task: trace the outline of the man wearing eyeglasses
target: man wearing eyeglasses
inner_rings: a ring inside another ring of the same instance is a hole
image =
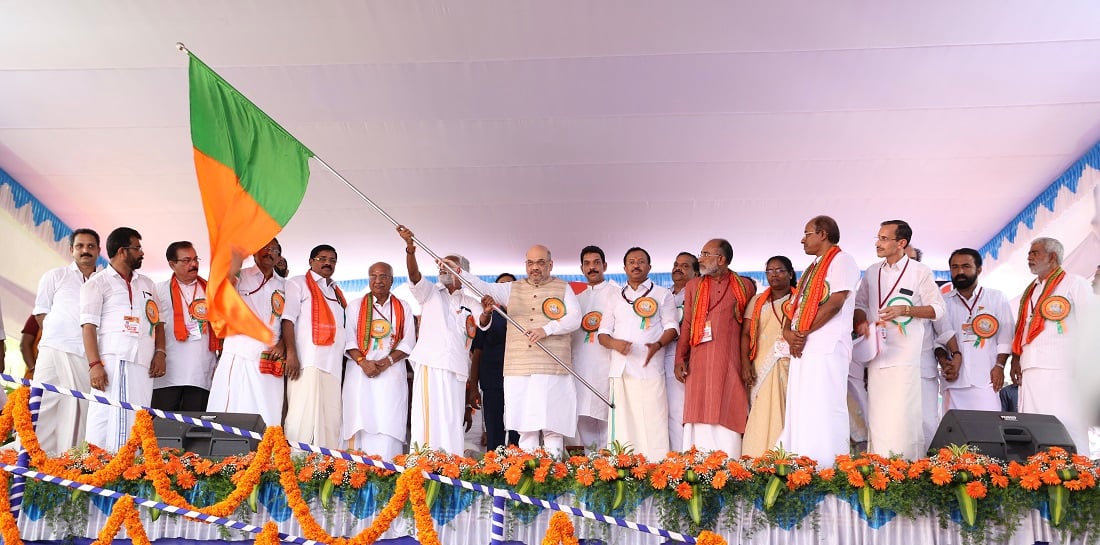
[[[253,254],[254,266],[239,270],[240,262],[235,259],[229,277],[244,302],[272,332],[272,346],[246,335],[238,334],[225,338],[220,359],[214,373],[206,411],[260,414],[267,427],[281,425],[284,395],[285,345],[281,337],[282,328],[281,319],[285,303],[285,280],[274,272],[274,267],[282,252],[277,240],[273,239]]]
[[[80,290],[80,319],[91,387],[102,392],[108,399],[146,406],[150,403],[154,379],[165,375],[165,348],[164,329],[160,314],[163,304],[158,301],[155,284],[147,277],[137,272],[142,264],[144,254],[139,232],[127,227],[121,227],[111,232],[106,241],[111,266],[89,277]],[[128,440],[135,412],[93,402],[89,407],[86,440],[114,453]]]
[[[540,342],[563,362],[571,366],[571,333],[580,327],[582,308],[572,288],[565,282],[551,275],[553,263],[549,249],[541,245],[530,247],[526,255],[527,278],[510,283],[490,284],[469,273],[462,273],[462,279],[494,300],[507,300],[508,315],[526,328],[526,335],[509,328],[505,350],[504,384],[506,413],[505,424],[508,429],[519,432],[519,447],[531,451],[540,447],[540,434],[543,448],[554,455],[564,451],[564,438],[575,436],[577,422],[575,380],[570,374],[534,343]],[[502,319],[492,315],[491,320]]]
[[[747,392],[740,373],[740,344],[742,323],[748,302],[756,292],[754,281],[737,274],[729,268],[732,258],[732,247],[726,239],[712,239],[704,245],[698,257],[701,276],[688,282],[685,288],[684,315],[676,351],[676,378],[685,384],[685,403],[683,419],[683,451],[695,446],[701,450],[721,450],[734,457],[740,456],[748,409]]]
[[[901,220],[890,220],[882,223],[875,239],[876,254],[885,260],[868,267],[856,296],[856,307],[853,320],[855,331],[879,346],[877,355],[868,362],[868,412],[869,450],[882,455],[898,454],[908,459],[916,459],[924,455],[927,445],[923,428],[921,358],[926,328],[945,312],[945,304],[931,268],[906,256],[913,232],[909,224]],[[952,358],[961,358],[957,352]]]
[[[338,286],[332,279],[337,261],[337,253],[331,245],[319,245],[311,251],[309,261],[310,270],[304,275],[293,277],[286,281],[286,306],[282,316],[282,333],[286,349],[287,411],[284,426],[288,439],[329,448],[338,448],[341,443],[341,380],[346,342],[346,299]]]
[[[191,241],[179,241],[169,244],[165,256],[173,273],[169,280],[157,284],[158,299],[170,304],[163,317],[166,331],[166,375],[155,379],[151,407],[169,411],[204,411],[207,405],[217,354],[217,339],[213,334],[207,318],[206,280],[198,275],[200,261]]]

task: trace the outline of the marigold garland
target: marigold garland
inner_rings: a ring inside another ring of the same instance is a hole
[[[104,526],[99,533],[97,539],[90,545],[110,545],[121,528],[125,527],[133,545],[152,545],[146,534],[132,496],[126,495],[116,502]]]
[[[573,524],[569,518],[564,512],[556,511],[551,517],[547,531],[542,541],[542,545],[578,545],[579,541],[575,534],[575,529]]]
[[[708,531],[702,531],[696,539],[696,545],[727,545],[726,540],[721,535]]]
[[[257,536],[254,542],[257,545],[279,545],[281,542],[279,535],[279,530],[277,524],[273,521],[269,521],[264,524],[262,531]]]
[[[2,537],[5,545],[23,545],[18,527],[11,509],[10,498],[6,492],[8,488],[9,473],[5,471],[0,471],[0,490],[5,492],[0,494],[0,537]],[[4,424],[0,421],[0,428]]]

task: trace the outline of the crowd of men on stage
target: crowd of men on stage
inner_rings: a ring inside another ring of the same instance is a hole
[[[791,259],[780,255],[767,260],[763,288],[732,270],[733,249],[726,239],[710,239],[697,254],[683,251],[674,260],[671,289],[653,283],[651,254],[637,246],[622,255],[625,286],[605,279],[608,259],[598,246],[579,250],[580,269],[587,281],[568,283],[556,277],[550,249],[537,244],[525,253],[526,278],[504,274],[492,284],[470,274],[468,259],[455,253],[431,264],[438,282],[423,277],[412,231],[396,228],[406,250],[405,271],[421,315],[391,293],[395,267],[379,261],[368,268],[369,292],[349,301],[333,279],[338,252],[326,244],[312,249],[306,274],[290,277],[277,239],[253,254],[254,264],[231,276],[238,294],[272,332],[272,345],[242,334],[216,339],[207,320],[206,281],[198,276],[200,259],[189,241],[174,242],[165,250],[172,277],[157,284],[139,272],[145,254],[138,231],[121,226],[102,243],[110,265],[96,270],[102,242],[95,230],[77,229],[69,238],[74,263],[44,273],[27,329],[40,331],[37,350],[23,350],[35,380],[160,410],[258,413],[268,425],[283,425],[289,440],[392,456],[419,446],[463,453],[463,430],[473,409],[483,408],[488,450],[509,442],[560,454],[568,447],[602,448],[617,441],[654,460],[690,447],[758,456],[777,445],[827,464],[851,449],[855,417],[864,417],[869,451],[915,459],[925,454],[943,411],[950,409],[1001,410],[999,394],[1008,377],[1019,386],[1019,411],[1054,415],[1066,426],[1079,452],[1089,453],[1087,429],[1095,416],[1077,394],[1077,340],[1088,334],[1087,319],[1100,306],[1086,279],[1062,270],[1063,246],[1052,238],[1035,239],[1026,258],[1034,277],[1014,309],[1005,294],[981,285],[982,255],[968,247],[954,251],[948,262],[954,289],[943,294],[929,266],[911,258],[913,231],[904,220],[883,221],[874,242],[879,261],[861,273],[853,257],[840,249],[840,228],[830,216],[811,218],[802,234],[805,270],[797,279]],[[134,413],[46,392],[38,415],[37,436],[46,451],[57,453],[87,441],[115,451],[127,440]]]

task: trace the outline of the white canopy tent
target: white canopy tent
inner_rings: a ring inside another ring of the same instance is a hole
[[[604,247],[614,273],[626,247],[647,247],[658,271],[667,271],[680,250],[697,251],[709,237],[730,238],[738,270],[759,271],[769,255],[786,254],[802,269],[807,261],[798,242],[806,220],[823,212],[839,219],[843,245],[865,266],[874,261],[872,237],[882,219],[907,218],[930,265],[942,270],[952,249],[997,244],[999,256],[985,272],[1011,290],[1022,277],[999,269],[1024,265],[1003,230],[1100,139],[1100,9],[1096,2],[834,2],[482,1],[146,2],[103,0],[97,2],[8,0],[0,3],[0,167],[31,195],[22,203],[0,184],[1,296],[9,336],[29,313],[34,287],[43,270],[67,262],[59,223],[107,232],[123,224],[142,231],[147,257],[144,270],[158,280],[168,274],[162,251],[172,240],[191,239],[204,256],[209,247],[193,168],[188,126],[186,57],[173,48],[180,40],[438,252],[467,254],[476,273],[522,272],[523,251],[535,242],[553,249],[558,273],[575,273],[578,249],[590,243]],[[389,225],[331,176],[317,168],[300,211],[280,236],[293,272],[303,271],[310,247],[329,242],[341,253],[336,279],[365,278],[368,264],[385,259],[403,270],[402,244]],[[1067,239],[1080,273],[1091,276],[1100,255],[1092,225],[1096,204],[1072,191],[1060,203],[1081,204],[1066,217],[1057,206],[1019,234],[1036,235],[1046,226]]]

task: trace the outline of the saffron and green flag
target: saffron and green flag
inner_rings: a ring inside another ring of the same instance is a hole
[[[208,227],[211,247],[211,267],[207,292],[209,320],[218,338],[241,333],[270,344],[273,338],[265,322],[246,305],[228,278],[234,251],[243,256],[252,255],[273,239],[289,221],[299,206],[306,190],[309,175],[308,160],[314,154],[243,95],[196,57],[189,54],[190,110],[193,147],[197,177]]]

